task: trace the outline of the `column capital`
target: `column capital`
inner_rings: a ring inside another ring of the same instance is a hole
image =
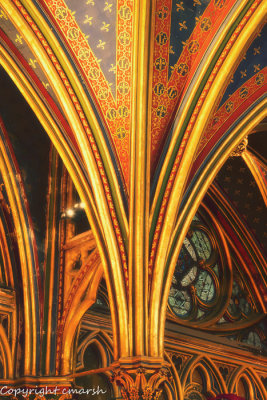
[[[169,364],[162,359],[158,359],[147,357],[131,357],[133,358],[119,360],[118,362],[113,364],[112,369],[113,373],[111,380],[117,384],[120,387],[122,395],[125,400],[158,400],[161,393],[164,382],[172,382],[172,376],[169,368]]]

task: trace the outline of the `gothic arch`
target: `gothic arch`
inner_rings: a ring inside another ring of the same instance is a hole
[[[38,24],[37,10],[35,16],[37,18],[36,35],[30,28],[28,24],[12,1],[3,1],[5,11],[10,17],[15,26],[19,26],[20,31],[27,41],[40,64],[63,110],[64,116],[68,122],[77,141],[82,158],[86,177],[81,185],[77,184],[77,174],[72,178],[83,201],[85,202],[89,220],[92,226],[100,252],[110,298],[113,320],[115,353],[120,345],[122,354],[126,354],[128,350],[128,342],[122,339],[117,342],[117,335],[123,338],[128,337],[128,331],[125,287],[122,264],[125,263],[125,250],[121,230],[124,232],[123,238],[128,231],[123,204],[113,168],[111,163],[108,159],[104,167],[93,135],[84,115],[80,104],[76,97],[65,73],[69,76],[72,72],[65,56],[61,54],[62,58],[59,62],[37,28]],[[58,45],[48,26],[43,29],[49,37],[49,41],[53,41],[53,48]],[[96,125],[96,121],[93,117],[93,123],[103,148],[102,133]],[[83,94],[83,100],[86,104],[87,110],[91,110],[91,107]],[[57,141],[55,145],[60,155],[63,155]],[[74,158],[73,151],[69,148],[69,155]],[[18,86],[20,81],[12,74]],[[7,71],[10,75],[12,70],[8,66]],[[110,182],[107,181],[106,174],[108,174]],[[112,193],[108,184],[112,184]],[[32,20],[25,15],[28,22]],[[113,260],[113,268],[109,260]],[[108,151],[101,154],[108,155]],[[90,112],[91,118],[95,115]],[[26,11],[21,7],[22,13]],[[51,131],[48,131],[53,139]],[[70,163],[66,163],[67,169]],[[79,89],[82,90],[79,84]]]
[[[6,379],[12,379],[14,376],[14,363],[15,357],[14,353],[12,356],[10,346],[5,331],[2,325],[0,323],[0,345],[1,359],[3,366],[3,378]]]
[[[190,360],[186,365],[184,369],[183,373],[181,377],[181,381],[183,389],[185,389],[186,381],[187,383],[188,378],[192,376],[194,370],[199,367],[203,372],[206,378],[207,392],[215,394],[216,393],[216,389],[212,387],[211,382],[210,375],[212,375],[216,381],[218,386],[221,393],[226,393],[227,390],[225,382],[219,370],[210,358],[200,356],[196,356]]]
[[[245,379],[245,381],[249,382],[250,394],[251,398],[253,398],[254,394],[254,389],[253,391],[252,385],[256,385],[262,397],[262,399],[266,398],[266,389],[265,389],[263,384],[260,379],[257,375],[253,368],[240,367],[235,371],[233,373],[229,381],[228,385],[228,389],[230,393],[235,393],[239,380],[243,378]]]
[[[188,197],[189,199],[180,214],[176,224],[178,209],[180,207],[181,195],[184,191],[189,170],[189,166],[192,164],[194,151],[204,131],[215,105],[218,93],[223,89],[225,81],[228,79],[230,71],[240,60],[240,53],[248,47],[248,39],[256,33],[258,28],[264,20],[262,7],[254,4],[253,7],[254,14],[251,10],[248,13],[250,19],[248,23],[237,27],[235,31],[239,34],[231,49],[231,41],[226,46],[226,50],[222,54],[222,59],[226,56],[225,60],[219,60],[215,71],[220,70],[220,74],[217,74],[212,84],[208,82],[207,87],[202,96],[204,100],[203,104],[198,114],[194,115],[192,121],[189,125],[191,132],[183,157],[183,162],[177,170],[178,175],[173,174],[174,181],[163,222],[157,253],[155,260],[154,275],[151,292],[151,305],[150,311],[152,316],[150,330],[152,332],[159,328],[159,337],[164,337],[164,329],[165,313],[170,284],[173,273],[176,260],[182,244],[183,239],[189,227],[189,225],[204,195],[220,167],[227,158],[230,153],[239,143],[249,130],[250,132],[258,122],[263,119],[266,114],[264,110],[254,110],[252,118],[254,120],[248,124],[248,118],[244,118],[243,124],[247,123],[242,133],[238,132],[237,127],[226,139],[224,145],[222,143],[218,150],[217,159],[215,163],[216,167],[208,173],[210,177],[206,178],[204,185],[199,177],[197,181]],[[163,341],[161,339],[159,344],[154,341],[152,353],[162,352]],[[168,268],[167,278],[162,281],[163,271]],[[162,296],[158,296],[159,290],[162,291]],[[171,256],[170,251],[173,251],[175,245],[175,251]],[[193,207],[191,201],[194,197],[194,205]],[[169,158],[167,153],[166,160],[166,164]],[[158,182],[162,182],[161,175]],[[179,233],[179,241],[177,239],[178,231]],[[207,93],[206,98],[203,96]],[[207,165],[206,169],[210,170]],[[258,111],[260,115],[256,115]],[[165,249],[169,249],[167,253]],[[159,346],[158,350],[155,349]]]
[[[77,277],[74,281],[70,290],[66,305],[63,311],[61,327],[62,331],[61,335],[58,336],[58,344],[62,343],[62,351],[58,354],[62,354],[61,363],[61,375],[68,375],[73,369],[73,362],[72,357],[74,350],[74,340],[77,333],[78,326],[84,314],[95,301],[96,299],[98,287],[102,278],[103,273],[100,262],[100,258],[97,250],[95,250],[89,257],[84,266],[83,265]]]
[[[106,332],[97,330],[98,331],[94,331],[89,335],[85,338],[85,339],[79,346],[77,350],[77,354],[79,354],[79,368],[81,368],[83,364],[83,361],[84,353],[87,347],[88,346],[94,343],[98,347],[102,357],[102,365],[104,368],[109,366],[110,362],[110,358],[107,354],[108,351],[112,357],[113,355],[113,343],[111,339],[107,334]]]
[[[40,311],[39,306],[39,284],[38,280],[39,272],[33,240],[31,233],[32,230],[31,221],[28,214],[28,210],[24,190],[21,182],[20,173],[17,167],[12,151],[9,147],[6,132],[3,131],[4,138],[1,134],[0,141],[0,170],[9,204],[12,211],[12,216],[16,230],[16,236],[19,252],[21,273],[23,282],[24,312],[25,334],[25,352],[27,355],[24,362],[25,374],[36,373],[36,360],[38,349],[38,345],[39,339],[37,334],[40,322],[39,315]]]

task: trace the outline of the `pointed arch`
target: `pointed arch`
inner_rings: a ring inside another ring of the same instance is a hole
[[[217,95],[223,88],[233,66],[239,62],[241,53],[247,46],[248,39],[253,36],[264,19],[264,7],[260,1],[253,4],[231,36],[215,66],[200,97],[200,102],[197,106],[188,124],[185,139],[188,138],[188,143],[184,145],[184,153],[181,146],[177,157],[178,161],[183,152],[182,163],[178,163],[170,174],[170,178],[173,182],[173,186],[168,182],[166,193],[170,197],[163,200],[165,213],[160,215],[162,219],[162,229],[156,232],[159,239],[155,258],[151,294],[150,315],[151,313],[150,332],[159,331],[159,341],[153,341],[150,350],[152,355],[161,354],[163,350],[164,325],[168,295],[171,279],[175,264],[174,258],[172,256],[171,268],[169,263],[170,255],[176,247],[175,254],[176,260],[186,232],[200,202],[196,200],[202,198],[211,180],[206,181],[201,190],[199,185],[195,184],[190,195],[194,202],[194,207],[190,204],[185,214],[185,206],[183,209],[176,224],[177,217],[188,176],[196,148],[215,107]],[[236,132],[230,136],[235,141],[233,147],[235,147],[243,136]],[[261,116],[256,118],[250,126],[250,130],[264,117],[264,111],[260,110]],[[223,157],[217,163],[218,168],[222,163]],[[180,129],[177,125],[176,130],[178,136]],[[182,224],[187,220],[186,227]],[[177,247],[173,242],[180,243]],[[160,291],[164,296],[159,295]],[[162,182],[161,177],[158,182]],[[202,197],[198,196],[202,192]]]
[[[165,285],[164,290],[165,290],[163,300],[161,307],[161,335],[164,331],[164,313],[165,313],[172,276],[178,255],[183,242],[184,237],[189,228],[191,221],[197,210],[203,197],[219,170],[230,154],[234,149],[251,130],[267,115],[267,111],[265,105],[267,101],[263,99],[233,130],[222,146],[217,149],[216,155],[213,156],[213,161],[204,170],[200,178],[194,186],[193,190],[188,199],[187,203],[178,219],[174,232],[172,236],[173,250],[172,256],[169,255],[170,262],[168,265],[167,279],[163,281]]]
[[[224,198],[217,185],[213,183],[210,188],[205,199],[205,205],[215,210],[215,216],[219,221],[220,225],[229,245],[236,255],[247,279],[249,280],[257,299],[258,303],[261,305],[262,313],[266,313],[265,295],[266,279],[266,275],[265,271],[267,267],[267,263],[254,238],[228,201]]]
[[[166,352],[165,353],[165,358],[168,363],[169,363],[171,367],[172,373],[174,376],[175,397],[175,400],[179,400],[182,399],[183,392],[181,382],[178,374],[174,364],[170,355]]]
[[[110,363],[109,362],[109,358],[106,353],[107,353],[107,350],[112,356],[113,354],[113,343],[111,339],[105,331],[100,330],[96,330],[89,334],[82,342],[79,346],[77,350],[77,354],[79,354],[79,357],[81,361],[79,368],[83,368],[83,363],[84,353],[87,347],[92,344],[96,344],[101,354],[102,360],[102,367],[108,367]]]
[[[0,137],[0,172],[10,207],[14,224],[19,253],[23,292],[24,315],[25,333],[25,355],[24,368],[25,374],[32,374],[36,373],[37,367],[37,356],[40,340],[38,333],[40,329],[40,314],[39,299],[40,291],[38,279],[39,273],[33,241],[32,229],[28,214],[25,196],[23,189],[20,183],[20,174],[15,162],[15,160],[8,143],[8,137],[1,124]]]
[[[106,173],[93,136],[81,106],[67,78],[72,72],[65,55],[61,52],[62,67],[47,44],[40,31],[34,33],[24,18],[11,0],[1,0],[1,4],[7,14],[29,44],[36,58],[40,63],[59,102],[65,117],[78,144],[82,159],[79,164],[73,148],[62,134],[61,129],[57,127],[47,108],[31,85],[26,77],[12,60],[9,54],[1,46],[1,63],[25,97],[46,130],[60,155],[70,174],[82,200],[86,206],[86,211],[96,239],[105,273],[113,319],[115,353],[120,349],[122,355],[128,355],[128,341],[122,339],[128,337],[128,332],[125,276],[127,277],[125,242],[128,230],[123,203],[115,182],[114,171],[110,173],[114,180],[114,189],[111,194],[110,187],[106,177]],[[48,27],[43,24],[42,28],[54,43],[54,47],[58,46],[56,40]],[[91,107],[87,104],[89,112]]]
[[[247,368],[243,366],[242,366],[235,371],[234,371],[229,381],[228,388],[228,389],[230,393],[234,392],[239,380],[243,377],[248,381],[253,384],[256,385],[260,392],[262,396],[262,398],[266,398],[267,393],[265,388],[259,377],[257,375],[253,368]],[[253,396],[255,394],[253,393],[249,393]]]
[[[4,329],[2,325],[0,323],[0,352],[3,365],[4,376],[2,377],[5,379],[10,379],[14,378],[14,354],[12,357],[10,346]]]
[[[255,180],[262,195],[265,204],[267,207],[267,183],[264,177],[264,175],[263,171],[267,169],[266,165],[265,165],[253,154],[249,151],[247,149],[242,155],[243,158],[246,164],[250,170]]]
[[[199,367],[204,371],[208,391],[215,391],[211,386],[210,374],[212,374],[217,381],[219,389],[222,393],[227,393],[227,388],[225,382],[218,368],[210,358],[200,356],[196,356],[188,362],[185,367],[184,372],[181,378],[183,388],[185,388],[185,385],[189,376],[192,376],[194,370]]]
[[[58,346],[62,345],[62,349],[58,354],[61,358],[61,367],[60,369],[61,375],[66,375],[72,372],[74,366],[72,357],[74,348],[74,341],[78,326],[84,314],[93,303],[95,302],[99,285],[102,278],[103,272],[100,262],[100,257],[98,252],[96,249],[89,257],[87,261],[80,271],[77,277],[74,281],[70,290],[66,305],[63,311],[61,326],[61,335],[58,335]]]

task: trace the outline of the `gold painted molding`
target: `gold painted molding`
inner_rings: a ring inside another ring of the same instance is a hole
[[[179,217],[178,222],[175,229],[175,224],[180,203],[198,144],[212,115],[217,97],[223,88],[228,77],[234,67],[240,59],[240,55],[247,46],[250,37],[256,32],[258,27],[263,21],[265,17],[264,13],[265,7],[263,4],[257,8],[244,28],[239,35],[236,41],[226,57],[221,68],[209,90],[209,92],[203,104],[195,123],[184,153],[180,167],[178,170],[168,204],[163,224],[161,236],[155,261],[151,299],[151,306],[149,312],[151,317],[150,326],[151,335],[159,329],[159,342],[153,340],[150,350],[150,354],[154,356],[163,353],[164,324],[167,305],[168,293],[170,286],[171,279],[177,257],[190,223],[202,199],[212,180],[216,176],[214,173],[218,171],[223,162],[223,158],[201,188],[196,184],[191,196],[196,192],[196,187],[200,191],[195,200],[194,206],[190,211],[182,229],[179,225],[184,212]],[[171,265],[166,287],[162,289],[162,279],[169,250],[172,242],[172,238],[176,231],[178,226],[180,231],[181,229],[175,255],[172,259]],[[249,124],[246,133],[255,127],[255,124]],[[245,135],[242,135],[231,150],[238,144]],[[258,121],[264,117],[261,112],[260,117],[255,119]],[[163,291],[163,297],[159,294]],[[186,205],[184,210],[188,211]],[[235,137],[233,133],[230,137]]]
[[[68,312],[66,322],[65,322],[62,340],[61,366],[60,375],[67,375],[73,372],[74,360],[72,359],[74,352],[73,350],[74,346],[74,341],[78,326],[84,314],[91,305],[95,302],[97,294],[98,287],[103,275],[103,270],[100,262],[100,258],[95,263],[82,281],[73,299],[72,300],[70,309]],[[98,252],[96,249],[89,257],[86,263],[90,263],[90,258],[93,258]]]
[[[126,232],[128,235],[128,221],[125,212],[116,173],[111,159],[110,154],[94,111],[82,86],[67,56],[62,47],[57,40],[53,32],[48,25],[31,0],[27,0],[27,9],[30,10],[31,16],[42,32],[49,43],[51,43],[51,47],[57,51],[60,63],[67,77],[71,77],[71,78],[75,85],[75,94],[84,108],[85,115],[90,117],[90,121],[87,116],[88,123],[93,132],[99,137],[106,156],[112,179],[112,183],[113,183],[125,226]]]
[[[129,355],[147,355],[148,342],[148,269],[149,247],[149,216],[150,194],[150,162],[151,140],[151,125],[150,112],[152,97],[152,73],[148,73],[152,69],[151,60],[152,54],[151,45],[152,41],[155,1],[138,0],[134,1],[134,26],[133,49],[133,72],[132,83],[133,87],[131,132],[130,173],[130,207],[129,230],[129,314],[130,350]]]
[[[25,333],[25,357],[24,362],[25,370],[25,374],[36,374],[36,360],[37,328],[36,313],[38,312],[35,297],[35,286],[33,278],[33,272],[35,269],[35,261],[32,256],[32,244],[30,238],[31,234],[28,230],[28,228],[24,214],[23,206],[21,202],[21,196],[17,184],[17,178],[14,174],[3,140],[1,138],[0,143],[0,171],[8,198],[11,209],[13,221],[16,228],[16,237],[18,246],[21,268],[21,272],[23,283],[24,309]],[[8,355],[9,344],[6,350]]]
[[[15,371],[15,364],[14,353],[12,356],[10,346],[7,338],[6,333],[1,323],[0,325],[0,348],[1,360],[3,364],[3,368],[4,376],[5,379],[11,379],[14,377]],[[13,338],[14,342],[15,338]]]
[[[265,204],[266,207],[267,205],[267,188],[262,176],[261,175],[258,170],[255,166],[255,163],[253,159],[253,156],[248,150],[242,153],[242,157],[246,164],[250,170],[255,180],[263,198],[263,200]]]
[[[88,210],[91,210],[93,204],[96,211],[97,220],[99,221],[101,232],[104,242],[99,248],[102,259],[102,263],[107,281],[107,286],[111,299],[111,306],[113,317],[117,322],[113,324],[114,332],[114,337],[117,343],[115,348],[120,348],[120,353],[124,355],[128,354],[129,345],[125,338],[128,338],[128,315],[126,293],[121,259],[118,242],[109,209],[107,200],[101,178],[100,173],[87,137],[77,112],[73,104],[70,96],[48,55],[35,35],[17,9],[11,0],[0,0],[0,4],[4,10],[26,41],[34,54],[36,59],[41,66],[64,112],[64,115],[75,136],[80,148],[83,158],[84,164],[90,180],[90,189],[87,183],[83,180],[83,185],[79,187],[82,201],[86,203],[86,209],[89,221],[95,228],[95,224]],[[85,192],[89,193],[91,188],[93,194],[89,198],[84,196]],[[56,141],[55,146],[61,155],[60,149]],[[97,234],[96,239],[98,245],[101,243]],[[73,184],[77,185],[77,179],[75,179]],[[69,168],[69,164],[65,166]]]
[[[193,87],[190,91],[188,98],[184,107],[181,111],[182,111],[181,115],[177,121],[169,147],[158,180],[154,198],[151,209],[150,214],[150,225],[154,213],[157,199],[162,186],[162,183],[167,170],[170,158],[173,151],[178,138],[179,134],[184,123],[188,113],[193,100],[206,73],[213,59],[218,51],[220,46],[225,38],[231,26],[239,15],[244,7],[248,0],[243,0],[233,14],[223,29],[206,60],[205,64],[200,73]],[[178,109],[177,113],[181,110]]]
[[[232,151],[249,132],[262,120],[267,116],[267,108],[257,114],[263,105],[267,104],[267,100],[264,100],[254,108],[236,127],[226,140],[223,146],[224,146],[225,150],[218,161],[216,166],[210,172],[208,178],[207,177],[203,183],[203,178],[208,170],[222,150],[220,146],[202,173],[191,194],[187,202],[187,204],[191,204],[191,200],[197,192],[197,196],[194,200],[194,206],[190,208],[189,213],[186,204],[185,206],[182,213],[179,217],[173,234],[173,238],[178,229],[180,233],[170,264],[170,267],[168,272],[168,276],[164,290],[164,294],[161,307],[160,338],[164,338],[164,332],[165,320],[164,311],[167,307],[168,295],[170,289],[172,276],[174,271],[177,259],[185,236],[189,228],[191,222],[206,192],[222,166],[229,156]],[[188,213],[187,217],[182,226],[181,222],[185,213]],[[234,137],[234,139],[229,147],[229,144]],[[242,130],[239,134],[238,132],[242,127]],[[248,120],[254,118],[250,121]]]

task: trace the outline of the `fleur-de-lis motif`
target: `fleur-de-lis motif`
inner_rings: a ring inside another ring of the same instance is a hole
[[[162,57],[158,57],[160,58],[157,58],[155,62],[155,66],[157,70],[162,71],[166,68],[167,63],[165,59]]]
[[[83,23],[85,24],[88,23],[89,25],[93,25],[92,24],[93,17],[89,17],[88,15],[85,15],[85,19]]]
[[[170,54],[175,54],[174,49],[173,51],[173,46],[170,46],[169,51]]]
[[[109,32],[109,26],[111,25],[103,21],[102,23],[102,27],[100,28],[102,31]]]
[[[108,71],[110,72],[114,72],[115,74],[116,70],[116,66],[117,65],[111,64],[111,66]]]
[[[100,64],[102,61],[102,59],[97,59],[96,57],[96,61]]]
[[[188,44],[188,40],[184,41],[181,42],[183,46],[183,48],[187,46]]]
[[[181,31],[183,29],[187,30],[186,21],[181,22],[183,23],[179,23],[180,27],[179,30]]]
[[[245,70],[240,72],[241,74],[241,78],[243,78],[247,76],[247,71],[245,68]]]
[[[42,81],[43,86],[47,89],[50,85],[48,85],[50,84],[46,82],[46,83]]]
[[[178,12],[181,11],[179,10],[184,11],[183,2],[181,1],[178,3],[176,3],[177,9],[176,11]]]
[[[199,0],[194,0],[194,6],[199,5],[201,5],[201,1]]]
[[[8,20],[8,18],[4,11],[0,9],[0,18],[2,19],[3,18],[7,20]]]
[[[254,53],[253,54],[255,55],[260,54],[260,46],[258,47],[253,49]]]
[[[36,67],[37,60],[35,59],[30,58],[29,61],[29,65],[33,68],[35,69],[37,66]]]
[[[108,2],[107,0],[105,3],[104,11],[109,11],[111,13],[112,12],[112,8],[113,4]]]
[[[94,0],[87,0],[86,3],[87,5],[91,5],[94,6],[95,4]]]
[[[106,44],[106,42],[105,42],[100,39],[97,45],[97,49],[98,48],[104,49]]]
[[[15,42],[20,43],[18,44],[23,44],[22,36],[18,34],[16,36]]]
[[[256,64],[258,65],[253,65],[254,71],[255,72],[256,72],[260,70],[260,64]]]
[[[179,75],[184,76],[188,73],[189,68],[187,64],[185,63],[180,63],[177,67],[177,71]]]

